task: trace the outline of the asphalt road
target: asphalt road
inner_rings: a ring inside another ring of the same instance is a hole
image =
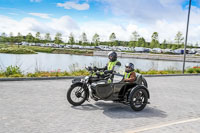
[[[14,81],[0,82],[0,133],[133,133],[137,132],[142,133],[186,133],[199,133],[200,127],[200,76],[182,76],[178,77],[150,77],[146,78],[148,83],[151,96],[150,103],[142,112],[135,112],[128,106],[116,103],[100,101],[96,102],[92,101],[86,102],[81,106],[77,107],[73,107],[66,101],[66,93],[71,83],[71,80],[56,80],[34,81]]]

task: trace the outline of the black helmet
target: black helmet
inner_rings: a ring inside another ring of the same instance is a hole
[[[113,51],[112,51],[108,53],[108,58],[109,58],[111,62],[113,62],[117,60],[117,53]]]
[[[126,67],[125,70],[127,73],[132,72],[130,71],[134,71],[134,64],[132,63],[128,63],[124,66]]]

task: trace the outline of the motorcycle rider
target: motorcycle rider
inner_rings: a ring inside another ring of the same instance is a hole
[[[134,71],[134,64],[132,63],[127,63],[125,66],[125,70],[124,77],[123,81],[126,82],[134,82],[136,79],[136,73]]]
[[[112,51],[108,53],[108,57],[109,61],[105,67],[103,68],[98,68],[94,67],[99,70],[104,70],[105,71],[106,69],[106,72],[113,72],[113,71],[116,65],[117,66],[121,66],[121,64],[117,59],[117,53],[113,51]]]
[[[117,53],[113,51],[112,51],[108,53],[109,62],[107,64],[104,68],[100,68],[94,67],[94,69],[99,70],[103,70],[103,72],[96,73],[98,74],[96,75],[103,77],[107,74],[111,74],[117,69],[121,66],[121,64],[117,59]],[[114,80],[113,79],[114,75],[113,74],[107,82],[110,83]]]
[[[117,59],[117,53],[113,51],[112,51],[108,53],[109,62],[108,63],[106,66],[107,70],[114,70],[114,67],[117,66],[121,66],[121,64]]]

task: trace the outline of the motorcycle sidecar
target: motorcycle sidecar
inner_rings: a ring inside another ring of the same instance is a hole
[[[138,111],[143,110],[146,105],[148,102],[148,98],[149,100],[150,96],[149,92],[147,88],[144,84],[141,84],[143,79],[142,75],[139,75],[138,73],[136,81],[133,83],[131,83],[123,82],[123,77],[122,75],[114,74],[113,82],[111,83],[107,83],[103,81],[97,82],[91,84],[91,88],[93,91],[93,95],[99,99],[97,100],[114,101],[120,102],[125,104],[130,105],[133,110]]]

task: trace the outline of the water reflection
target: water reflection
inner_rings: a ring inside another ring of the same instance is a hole
[[[12,65],[16,65],[20,66],[23,71],[26,72],[33,72],[38,70],[43,71],[49,71],[61,69],[61,71],[65,71],[65,70],[69,71],[71,70],[80,68],[81,69],[88,65],[95,65],[99,67],[105,66],[108,61],[108,57],[90,56],[75,55],[63,54],[57,54],[37,53],[39,54],[27,55],[6,54],[0,54],[0,67],[4,69],[8,66]],[[166,69],[173,68],[181,70],[182,68],[182,62],[175,61],[171,61],[151,60],[142,59],[124,58],[120,58],[118,59],[123,65],[127,63],[127,62],[131,62],[135,64],[135,68],[137,68],[145,71],[151,69],[162,70]],[[186,64],[186,68],[188,67],[192,67],[198,65],[200,65],[200,63],[195,63],[187,62]]]

